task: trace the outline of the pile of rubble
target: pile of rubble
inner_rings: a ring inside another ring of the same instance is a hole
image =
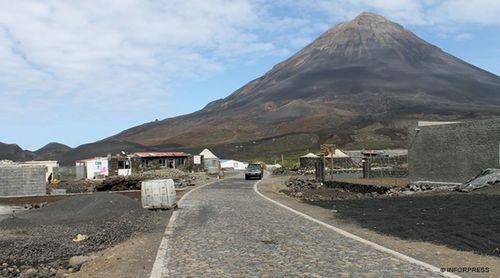
[[[355,199],[378,198],[390,196],[408,195],[415,193],[405,188],[390,188],[386,186],[380,186],[356,184],[336,181],[328,181],[323,183],[314,179],[310,179],[302,177],[292,177],[285,183],[286,188],[279,191],[292,197],[299,198],[307,201],[328,200],[342,200]]]
[[[304,191],[321,188],[324,184],[320,181],[319,181],[312,179],[306,179],[295,177],[291,177],[286,183],[287,188],[285,189],[280,190],[280,192],[284,193],[290,196],[298,198],[302,198],[304,195]]]
[[[25,204],[23,208],[26,210],[37,209],[41,208],[47,205],[49,203],[47,202],[40,202],[42,203],[37,203]]]
[[[273,175],[279,176],[280,175],[285,175],[289,174],[290,170],[288,167],[279,167],[281,168],[277,168],[273,169],[272,174]]]
[[[300,176],[309,175],[313,175],[315,174],[315,170],[314,169],[298,168],[294,168],[282,167],[280,168],[275,168],[272,172],[272,174],[277,176],[282,175],[296,175]]]
[[[153,179],[160,179],[165,178],[176,179],[184,177],[189,174],[188,173],[178,169],[168,168],[164,168],[166,169],[151,170],[131,175],[137,178],[140,178],[144,180]]]
[[[189,186],[195,186],[199,181],[204,181],[209,178],[203,173],[199,173],[191,174],[178,169],[162,169],[160,170],[153,170],[127,176],[115,176],[109,177],[95,186],[95,191],[111,191],[134,190],[141,190],[141,181],[156,179],[173,179],[177,188]]]
[[[139,190],[141,187],[141,183],[144,179],[134,175],[132,176],[113,176],[106,179],[101,183],[95,187],[95,191],[113,191],[134,190]]]
[[[98,180],[81,179],[77,180],[73,180],[69,181],[62,180],[59,184],[55,185],[48,185],[48,192],[49,194],[59,189],[64,189],[66,193],[78,193],[93,192],[96,185],[97,185],[101,182]]]

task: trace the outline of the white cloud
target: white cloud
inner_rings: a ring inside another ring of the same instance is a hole
[[[429,16],[432,16],[437,23],[446,25],[461,24],[469,24],[492,25],[496,26],[500,25],[500,1],[496,0],[477,0],[473,1],[463,0],[449,0],[440,2],[433,8],[435,9],[429,11]]]
[[[333,18],[349,19],[363,11],[372,11],[380,13],[394,20],[403,24],[414,25],[436,25],[445,27],[449,27],[458,24],[467,24],[500,25],[500,1],[496,0],[477,0],[473,1],[467,0],[384,0],[318,0],[318,10],[322,10],[328,14]]]
[[[461,41],[469,40],[473,38],[473,35],[469,33],[460,33],[455,35],[455,39]]]
[[[0,1],[0,86],[1,106],[0,117],[8,117],[20,107],[39,107],[42,103],[47,111],[73,105],[102,110],[112,108],[116,110],[125,107],[129,110],[137,106],[132,104],[154,104],[155,109],[164,109],[169,83],[175,80],[191,78],[222,70],[227,58],[256,52],[264,54],[275,48],[272,43],[262,41],[251,32],[251,26],[258,23],[254,7],[251,2],[244,0],[231,1],[215,0],[206,1],[184,0],[154,1],[125,0],[113,1],[30,1]]]

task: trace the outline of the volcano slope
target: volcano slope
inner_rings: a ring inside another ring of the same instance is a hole
[[[363,13],[352,20],[336,25],[290,58],[275,66],[263,76],[250,82],[226,98],[209,103],[204,109],[190,114],[141,125],[124,131],[97,143],[124,142],[155,148],[173,147],[187,150],[208,145],[223,156],[230,155],[236,158],[264,153],[268,155],[295,152],[316,148],[321,143],[333,142],[339,146],[357,148],[399,147],[406,145],[407,129],[411,122],[422,119],[431,120],[447,120],[481,118],[500,115],[500,77],[465,62],[424,41],[398,24],[372,13]]]

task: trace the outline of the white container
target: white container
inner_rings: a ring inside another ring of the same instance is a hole
[[[143,208],[152,209],[170,209],[176,207],[176,194],[174,185],[174,181],[171,179],[162,179],[160,180],[153,180],[143,181],[141,187],[141,199]]]

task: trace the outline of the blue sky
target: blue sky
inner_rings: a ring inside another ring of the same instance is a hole
[[[19,144],[22,148],[34,150],[54,140],[73,147],[107,137],[127,128],[146,122],[196,111],[211,101],[228,95],[249,81],[262,75],[274,65],[290,56],[329,28],[340,22],[351,19],[363,11],[375,12],[401,24],[429,42],[466,61],[500,76],[500,1],[494,0],[465,1],[405,0],[349,0],[331,1],[277,0],[273,1],[253,0],[170,0],[160,1],[119,0],[59,1],[55,0],[35,1],[16,1],[0,0],[0,127],[0,142]]]

